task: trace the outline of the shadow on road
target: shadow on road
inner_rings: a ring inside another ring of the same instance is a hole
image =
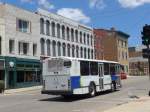
[[[86,99],[90,98],[92,98],[87,95],[74,95],[72,96],[65,97],[61,96],[49,98],[41,99],[38,101],[44,101],[57,102],[73,102]],[[97,97],[101,95],[104,95],[112,93],[111,91],[104,91],[106,92],[102,92],[96,93],[98,94],[94,97]],[[118,91],[113,91],[116,92]]]

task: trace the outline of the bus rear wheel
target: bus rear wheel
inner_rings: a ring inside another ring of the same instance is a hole
[[[89,95],[90,97],[94,97],[96,94],[96,88],[94,84],[92,82],[89,87]]]

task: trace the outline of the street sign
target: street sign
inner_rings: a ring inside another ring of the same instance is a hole
[[[150,49],[146,48],[148,49],[143,49],[142,52],[143,58],[149,58],[150,56]]]

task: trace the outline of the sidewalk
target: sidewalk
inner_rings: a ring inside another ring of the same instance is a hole
[[[144,97],[139,99],[138,99],[135,101],[129,102],[131,103],[124,104],[120,106],[118,106],[114,108],[110,109],[106,111],[103,112],[150,112],[150,97]]]
[[[18,93],[31,91],[40,90],[42,89],[42,86],[32,86],[34,87],[28,87],[24,88],[12,89],[6,90],[5,89],[4,94],[13,94]]]

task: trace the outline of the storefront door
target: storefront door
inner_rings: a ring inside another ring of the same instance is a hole
[[[9,71],[9,88],[13,88],[15,86],[14,83],[15,79],[14,81],[14,71]]]

